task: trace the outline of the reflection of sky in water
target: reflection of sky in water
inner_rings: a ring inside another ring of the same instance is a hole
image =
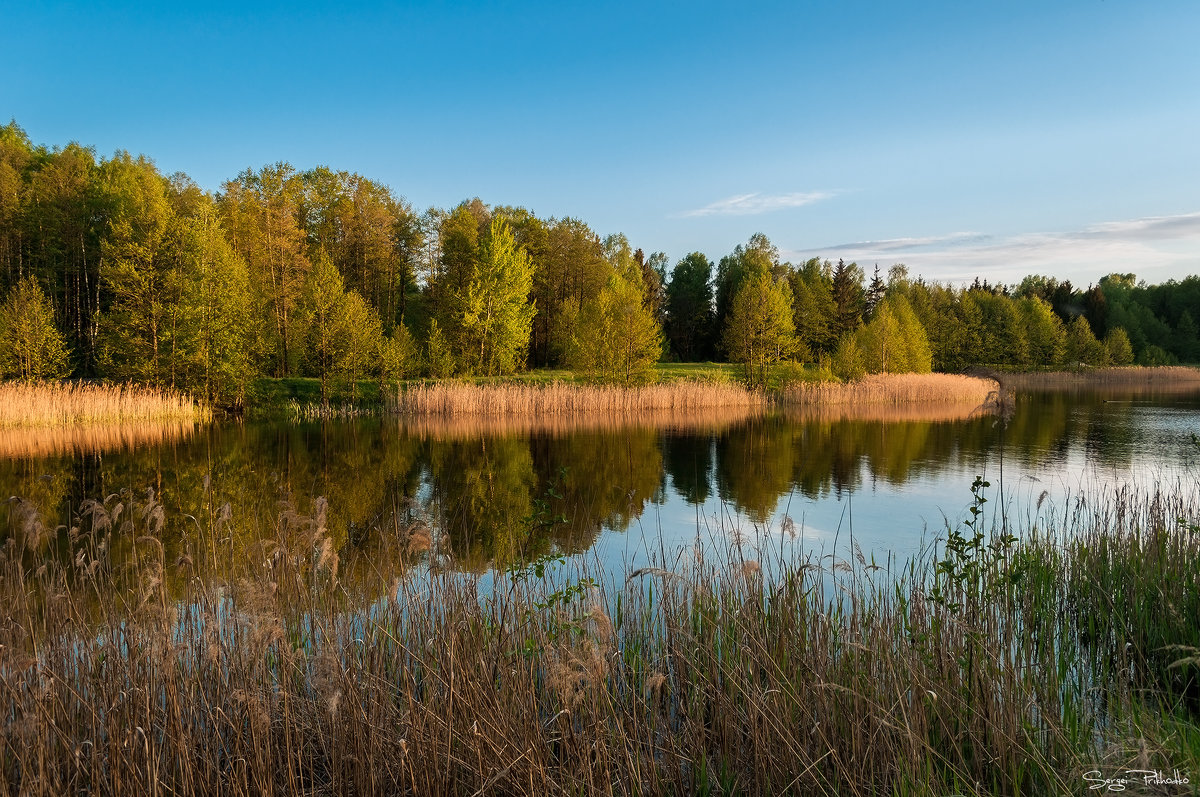
[[[972,483],[977,475],[988,481],[984,518],[990,525],[1001,511],[1018,533],[1057,517],[1071,500],[1083,494],[1099,498],[1110,489],[1132,486],[1148,490],[1181,485],[1191,490],[1198,476],[1191,465],[1200,460],[1200,451],[1191,441],[1192,432],[1200,433],[1200,402],[1175,398],[1163,403],[1151,401],[1094,401],[1066,408],[1065,435],[1048,439],[1006,440],[1003,461],[999,444],[982,456],[968,457],[956,452],[936,458],[913,460],[906,479],[897,482],[875,473],[865,459],[858,464],[856,486],[812,498],[794,489],[780,497],[767,523],[756,523],[730,501],[723,501],[714,493],[698,506],[684,502],[669,482],[665,502],[651,507],[627,530],[610,530],[599,538],[592,553],[611,568],[628,561],[639,566],[652,558],[700,543],[708,549],[722,549],[726,541],[742,539],[749,557],[757,546],[848,558],[854,545],[880,562],[890,553],[905,559],[944,535],[947,523],[955,526],[969,517]],[[1045,408],[1026,402],[1017,411],[1035,415]]]

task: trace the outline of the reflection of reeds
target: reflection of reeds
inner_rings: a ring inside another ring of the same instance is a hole
[[[1008,374],[1003,377],[1004,384],[1009,389],[1026,392],[1044,392],[1090,390],[1110,390],[1128,393],[1150,392],[1160,394],[1194,392],[1200,390],[1200,369],[1182,366],[1144,367],[1132,366],[1088,370]]]
[[[651,410],[683,411],[719,407],[753,407],[766,405],[765,397],[736,385],[711,382],[680,382],[629,388],[612,386],[580,385],[558,382],[542,385],[515,384],[479,385],[460,382],[440,382],[419,385],[402,390],[392,399],[392,409],[403,415],[452,415],[523,416],[564,414],[633,413]]]
[[[915,422],[946,422],[966,420],[981,414],[991,414],[994,410],[986,404],[979,405],[969,401],[897,404],[872,403],[868,404],[839,403],[833,404],[802,404],[785,406],[783,412],[786,417],[799,422],[812,421],[824,422],[857,421],[892,423]]]
[[[84,453],[103,453],[184,440],[194,434],[196,426],[190,421],[150,421],[141,423],[93,424],[78,426],[26,427],[0,428],[0,459],[33,458]]]
[[[158,421],[169,419],[195,421],[207,419],[207,411],[184,393],[133,386],[62,382],[58,383],[30,383],[8,382],[0,384],[0,426],[59,426],[77,424]]]
[[[785,389],[781,397],[783,404],[808,405],[874,404],[894,405],[926,403],[945,406],[956,403],[976,406],[983,403],[997,385],[991,380],[952,374],[877,374],[847,383],[823,382],[794,384]]]
[[[401,420],[404,430],[422,437],[440,440],[467,439],[489,436],[544,434],[555,436],[584,431],[613,431],[630,428],[644,428],[685,431],[716,431],[760,415],[766,410],[762,405],[712,407],[702,410],[680,411],[665,409],[623,412],[528,415],[414,415]]]

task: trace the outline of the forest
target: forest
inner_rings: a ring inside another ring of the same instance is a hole
[[[389,187],[364,176],[320,166],[303,172],[284,162],[244,171],[210,194],[183,173],[163,175],[151,159],[121,151],[106,158],[75,142],[60,148],[34,144],[14,120],[0,130],[0,377],[103,379],[187,390],[219,407],[240,407],[260,377],[318,378],[323,400],[337,384],[464,375],[502,376],[531,369],[564,368],[598,381],[633,385],[653,380],[656,362],[728,361],[740,364],[750,386],[762,386],[781,362],[808,378],[851,379],[867,373],[958,372],[973,366],[1014,369],[1190,362],[1200,359],[1200,330],[1190,308],[1200,307],[1200,277],[1148,286],[1131,273],[1109,275],[1086,287],[1033,274],[1017,285],[997,285],[980,278],[963,288],[912,277],[901,263],[881,269],[815,257],[802,263],[785,262],[765,235],[757,234],[715,262],[696,251],[671,264],[663,252],[645,253],[620,233],[601,236],[580,219],[540,217],[528,209],[468,200],[451,209],[416,210]]]

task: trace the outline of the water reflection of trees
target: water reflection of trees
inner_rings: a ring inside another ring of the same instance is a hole
[[[276,530],[283,501],[298,513],[312,512],[317,497],[328,499],[327,527],[344,560],[371,557],[415,522],[427,522],[438,544],[462,566],[477,569],[551,551],[576,552],[588,549],[603,529],[624,530],[669,491],[690,504],[703,504],[716,494],[759,523],[766,520],[792,489],[813,500],[858,489],[866,478],[901,485],[916,477],[980,467],[1002,442],[1006,461],[1021,467],[1053,467],[1075,449],[1105,465],[1127,467],[1139,430],[1131,405],[1063,395],[1021,398],[1007,426],[988,416],[956,421],[853,419],[838,416],[741,418],[719,429],[592,426],[583,430],[551,428],[440,436],[433,430],[412,431],[377,421],[326,424],[217,426],[201,429],[190,440],[171,440],[142,450],[0,460],[0,479],[6,496],[20,496],[38,509],[47,529],[72,525],[71,513],[84,499],[152,489],[168,510],[162,537],[172,552],[183,551],[186,534],[194,534],[198,520],[228,503],[233,521],[227,544],[252,552],[255,537]],[[0,533],[12,534],[12,507],[0,507]]]

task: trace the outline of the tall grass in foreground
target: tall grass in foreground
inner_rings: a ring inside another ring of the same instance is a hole
[[[559,414],[631,413],[658,410],[685,411],[719,407],[758,407],[767,404],[764,396],[734,384],[692,381],[681,381],[633,388],[596,385],[579,385],[560,382],[539,385],[527,384],[476,385],[463,382],[437,382],[412,386],[397,392],[390,407],[400,415],[440,415],[539,416]]]
[[[1065,507],[1056,536],[1035,532],[1027,542],[977,530],[981,511],[922,560],[894,573],[863,558],[769,556],[730,546],[719,566],[700,552],[628,571],[618,581],[547,558],[495,575],[491,586],[441,567],[445,553],[422,527],[389,528],[368,557],[375,569],[342,582],[351,550],[333,551],[320,500],[310,516],[284,507],[269,540],[243,551],[226,510],[199,512],[183,537],[164,546],[161,506],[119,497],[85,504],[66,535],[63,558],[30,559],[20,515],[13,515],[0,554],[0,597],[7,610],[0,628],[0,793],[11,794],[596,794],[1052,794],[1084,792],[1083,772],[1138,767],[1200,773],[1194,666],[1200,589],[1200,507],[1192,491],[1122,493]],[[431,567],[404,567],[432,543]]]
[[[1130,366],[1073,371],[1039,372],[1004,374],[1002,378],[1005,388],[1022,391],[1041,391],[1098,389],[1145,390],[1164,392],[1172,390],[1193,391],[1200,390],[1200,369],[1182,366],[1168,366],[1152,367]]]
[[[190,396],[180,392],[127,385],[62,382],[27,383],[21,382],[2,382],[0,386],[0,427],[27,426],[43,427],[103,423],[157,421],[167,420],[200,421],[209,418],[208,410],[195,402]]]
[[[790,384],[782,393],[780,399],[784,405],[832,405],[865,404],[893,405],[923,403],[947,405],[954,404],[983,404],[997,387],[996,381],[954,374],[874,374],[847,383],[829,382],[801,382]]]

